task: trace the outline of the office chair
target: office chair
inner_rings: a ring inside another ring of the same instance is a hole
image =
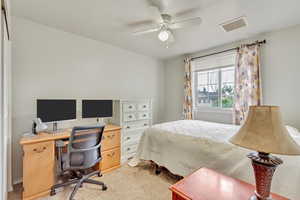
[[[51,196],[56,194],[56,189],[62,187],[74,184],[76,184],[68,200],[74,200],[74,196],[80,187],[85,183],[94,184],[102,186],[102,190],[105,191],[108,187],[102,182],[90,179],[89,178],[95,175],[101,176],[101,171],[95,171],[89,172],[90,169],[98,163],[102,159],[101,154],[101,142],[104,129],[104,126],[93,126],[91,127],[74,127],[70,136],[67,148],[67,152],[63,154],[63,148],[66,144],[62,141],[57,141],[56,145],[58,148],[58,162],[59,174],[63,176],[69,175],[66,182],[54,185],[51,189]]]

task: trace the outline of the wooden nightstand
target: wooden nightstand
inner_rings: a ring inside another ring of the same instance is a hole
[[[172,194],[173,200],[247,200],[254,194],[255,186],[240,180],[225,176],[210,169],[202,168],[175,184],[170,187]],[[279,195],[271,193],[274,200],[288,200],[288,198],[283,197]]]

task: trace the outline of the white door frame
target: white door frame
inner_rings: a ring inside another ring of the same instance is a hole
[[[3,42],[4,32],[3,23],[4,23],[2,7],[2,0],[1,3],[1,54],[0,77],[0,196],[0,200],[5,200],[6,198],[6,172],[5,174],[6,168],[6,163],[5,159],[6,155],[5,136],[3,125],[4,118],[3,107],[3,98],[4,94],[3,82],[3,55],[4,57],[3,50]]]
[[[1,0],[1,37],[1,41],[0,47],[1,45],[0,70],[0,200],[7,200],[7,193],[8,189],[12,190],[11,181],[8,182],[8,178],[11,179],[11,174],[7,174],[11,172],[8,170],[8,163],[10,168],[11,166],[10,162],[11,152],[8,148],[11,148],[11,138],[10,134],[11,128],[10,129],[11,124],[10,107],[11,106],[10,101],[11,86],[10,81],[11,81],[10,74],[10,69],[11,71],[10,64],[10,44],[7,27],[8,29],[7,18],[9,16],[3,16],[8,13],[2,10],[3,6],[7,10],[7,2],[5,0]]]

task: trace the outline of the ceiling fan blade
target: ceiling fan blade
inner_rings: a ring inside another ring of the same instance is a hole
[[[142,35],[155,32],[159,31],[161,28],[160,26],[156,26],[158,27],[154,27],[149,29],[139,30],[132,32],[132,35],[136,36],[141,35]]]
[[[143,21],[138,21],[132,22],[126,25],[131,28],[135,28],[140,27],[138,28],[147,26],[149,27],[150,26],[154,26],[156,24],[154,20],[141,20]]]
[[[181,18],[191,18],[197,16],[199,16],[201,9],[200,7],[194,7],[196,8],[192,8],[181,11],[174,14],[174,18],[178,19]]]
[[[169,28],[174,29],[178,29],[188,27],[196,26],[201,24],[202,23],[202,19],[200,17],[196,17],[196,18],[187,19],[179,21],[176,21],[170,24],[169,27]]]

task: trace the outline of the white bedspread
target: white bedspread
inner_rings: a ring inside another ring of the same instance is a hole
[[[196,120],[182,120],[180,121],[169,122],[155,125],[145,131],[141,139],[136,157],[129,163],[132,166],[136,166],[140,160],[151,160],[161,166],[165,167],[173,173],[179,175],[185,176],[202,167],[207,167],[232,177],[238,178],[245,181],[254,184],[254,178],[250,160],[245,155],[251,151],[232,145],[227,140],[238,131],[239,126],[207,122]],[[273,180],[272,187],[272,191],[283,195],[295,200],[300,200],[300,156],[279,156],[284,160],[284,164],[278,167]],[[289,127],[288,128],[295,140],[300,144],[300,133]]]

